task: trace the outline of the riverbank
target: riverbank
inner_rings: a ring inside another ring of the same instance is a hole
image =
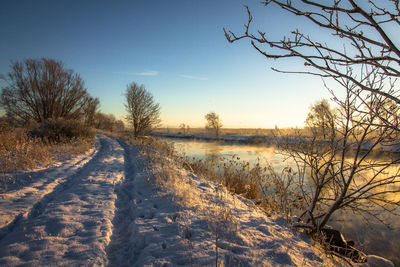
[[[228,134],[216,136],[211,134],[201,133],[191,134],[193,133],[184,133],[162,132],[152,132],[151,135],[157,137],[173,138],[186,139],[203,140],[210,141],[233,142],[245,144],[250,144],[271,143],[276,142],[282,139],[278,137],[265,136],[261,135],[236,135]]]
[[[201,133],[192,133],[170,132],[152,132],[151,135],[155,137],[171,138],[180,139],[194,140],[215,141],[231,143],[248,144],[248,145],[255,144],[265,144],[267,145],[283,143],[283,142],[291,144],[300,144],[308,142],[307,138],[302,136],[298,137],[294,136],[274,136],[273,134],[269,135],[249,135],[229,134],[225,134],[217,136],[211,134]],[[383,145],[377,146],[373,149],[380,152],[400,153],[400,142],[396,141],[389,145]],[[370,144],[366,143],[361,146],[366,150],[370,148]],[[322,141],[320,145],[325,145]]]
[[[235,143],[188,139],[176,139],[165,139],[176,149],[178,154],[184,155],[192,166],[196,173],[216,180],[213,175],[216,169],[218,174],[228,173],[229,187],[234,190],[238,184],[242,191],[253,188],[251,183],[247,186],[240,183],[234,178],[238,176],[234,170],[238,165],[241,171],[244,166],[246,172],[242,175],[246,181],[251,181],[253,176],[256,175],[256,184],[259,185],[259,171],[265,167],[272,166],[276,173],[280,173],[286,168],[290,167],[295,170],[296,166],[286,159],[284,155],[276,153],[277,147],[264,144],[256,145],[235,144]],[[341,231],[345,237],[355,241],[356,247],[370,254],[380,255],[400,263],[400,259],[397,253],[399,248],[398,243],[400,225],[397,217],[389,213],[383,214],[392,227],[390,230],[381,223],[370,217],[368,225],[364,222],[365,217],[354,214],[342,213],[338,213],[330,224],[333,228]],[[269,183],[267,187],[270,193],[277,186]],[[393,172],[397,172],[397,167],[393,166],[386,171]],[[260,164],[261,169],[257,171],[257,164]],[[225,182],[224,177],[216,177]],[[388,155],[379,153],[380,157]],[[264,182],[264,174],[260,173]],[[296,195],[289,194],[290,198]],[[255,190],[249,190],[251,194]],[[282,202],[277,199],[278,204]],[[268,196],[273,198],[273,194]],[[201,172],[197,172],[199,168]]]
[[[224,242],[232,242],[235,247],[238,239],[235,235],[247,233],[246,237],[250,237],[254,240],[246,240],[246,252],[261,255],[273,247],[281,247],[280,241],[292,243],[291,247],[284,248],[291,260],[284,264],[296,266],[299,262],[299,258],[301,252],[297,251],[297,237],[301,237],[316,254],[315,249],[319,252],[318,257],[328,256],[327,261],[315,262],[316,266],[328,266],[332,264],[336,266],[346,266],[346,262],[327,254],[307,237],[304,233],[298,232],[293,228],[289,222],[279,215],[268,214],[262,209],[255,205],[256,202],[228,191],[225,187],[206,178],[201,178],[192,172],[182,168],[185,164],[180,161],[180,157],[175,157],[171,146],[161,143],[161,152],[150,148],[147,153],[147,158],[151,161],[150,170],[154,173],[157,183],[172,194],[179,205],[184,209],[189,208],[192,212],[189,218],[201,216],[212,225],[211,230],[217,224],[220,228],[217,232],[235,228],[233,232],[222,234],[229,239]],[[355,266],[394,266],[391,262],[378,256],[368,255],[366,263],[359,264],[351,263]],[[280,236],[273,234],[269,238],[262,233],[258,232],[264,224],[268,225],[268,233],[276,232],[279,227]],[[247,258],[241,263],[253,265],[271,266],[262,261],[249,262]],[[283,265],[277,260],[272,266]],[[294,260],[290,253],[297,254]],[[200,230],[207,232],[211,228]],[[302,265],[309,259],[303,259]],[[280,252],[273,252],[274,255]],[[263,242],[267,241],[268,245]]]
[[[282,216],[269,216],[255,205],[253,201],[232,193],[219,184],[202,178],[182,167],[179,160],[174,157],[168,147],[161,144],[153,144],[141,149],[152,182],[166,198],[172,199],[179,212],[171,218],[181,233],[171,231],[170,234],[176,235],[175,241],[170,243],[176,251],[181,251],[184,255],[181,260],[188,259],[184,264],[196,265],[241,266],[344,266],[345,262],[329,255],[318,245],[314,243],[305,233],[297,232]],[[154,150],[154,146],[162,147]],[[163,201],[165,206],[168,201]],[[150,254],[155,252],[149,250]]]

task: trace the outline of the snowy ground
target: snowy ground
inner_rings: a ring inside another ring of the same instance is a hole
[[[318,249],[312,246],[307,238],[293,231],[282,218],[270,218],[254,206],[252,202],[232,194],[215,184],[206,182],[178,167],[168,160],[154,162],[151,170],[146,169],[141,155],[135,147],[128,147],[124,142],[99,134],[96,146],[91,152],[48,169],[25,174],[32,177],[18,186],[11,185],[6,194],[0,194],[1,231],[0,236],[0,266],[13,266],[17,265],[32,266],[58,265],[71,266],[136,266],[215,265],[216,261],[221,265],[234,266],[334,266],[334,262]]]

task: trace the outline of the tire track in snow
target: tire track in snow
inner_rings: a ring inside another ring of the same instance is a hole
[[[115,190],[117,197],[115,204],[116,212],[113,221],[113,232],[111,237],[111,241],[107,249],[108,258],[110,266],[121,266],[127,263],[131,266],[135,264],[135,259],[139,253],[135,247],[135,243],[130,239],[135,238],[133,230],[135,229],[134,225],[135,213],[135,207],[138,200],[135,197],[134,186],[135,171],[134,164],[132,160],[132,151],[134,148],[126,145],[124,141],[119,139],[118,142],[125,150],[124,155],[125,169],[124,167],[125,178],[124,182]]]
[[[0,241],[20,223],[22,219],[27,217],[32,211],[38,203],[42,202],[45,198],[56,190],[61,185],[66,183],[81,169],[91,161],[95,155],[99,152],[98,148],[99,144],[96,142],[95,148],[90,152],[68,161],[60,166],[52,167],[34,172],[28,172],[17,175],[16,180],[19,176],[25,180],[27,176],[31,181],[28,183],[24,184],[22,188],[12,189],[2,194],[2,198],[0,204],[1,225],[0,232]]]
[[[178,213],[178,209],[167,192],[160,192],[160,189],[151,180],[151,176],[145,167],[145,163],[140,154],[136,146],[129,146],[120,140],[120,145],[125,148],[125,181],[116,190],[117,194],[116,211],[113,221],[113,233],[111,237],[111,241],[107,249],[109,266],[172,266],[190,264],[190,261],[181,245],[182,239],[180,235],[179,226],[177,222]]]
[[[5,266],[22,264],[35,265],[106,265],[108,260],[105,249],[109,243],[112,229],[111,221],[114,216],[114,204],[116,197],[114,192],[115,186],[123,180],[123,170],[124,164],[123,149],[115,140],[104,136],[100,136],[101,147],[97,154],[83,167],[79,170],[65,182],[58,185],[53,191],[37,202],[26,217],[19,220],[13,230],[0,241],[0,265]]]

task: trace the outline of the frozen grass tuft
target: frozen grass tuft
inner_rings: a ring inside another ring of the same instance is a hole
[[[23,129],[17,129],[9,131],[0,133],[0,169],[5,172],[31,168],[37,166],[39,163],[44,164],[48,163],[50,161],[48,145],[37,138],[29,138]]]
[[[14,183],[13,172],[18,171],[24,171],[39,168],[43,168],[51,164],[52,162],[66,159],[78,154],[88,151],[93,144],[94,140],[93,138],[65,138],[61,139],[57,142],[51,141],[45,138],[34,137],[29,135],[27,129],[19,128],[15,129],[11,128],[7,130],[0,132],[0,188],[5,189],[8,182]]]

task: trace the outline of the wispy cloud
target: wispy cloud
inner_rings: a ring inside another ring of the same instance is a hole
[[[210,78],[206,77],[202,77],[190,75],[180,75],[181,77],[189,79],[198,80],[207,80]]]
[[[111,72],[114,74],[131,75],[149,76],[155,76],[159,74],[159,71],[151,70],[147,70],[149,71],[137,72]]]

